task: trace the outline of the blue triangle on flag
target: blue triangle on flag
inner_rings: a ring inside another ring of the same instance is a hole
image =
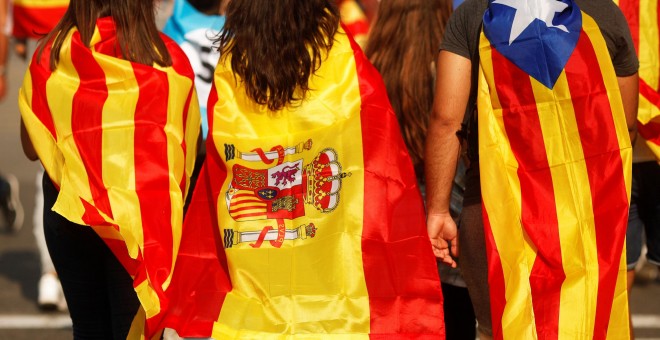
[[[488,8],[483,16],[484,33],[494,48],[505,57],[525,72],[547,87],[552,89],[576,46],[581,33],[582,23],[582,14],[576,3],[570,0],[536,0],[540,1],[555,1],[564,3],[568,5],[563,11],[556,13],[552,21],[553,26],[563,25],[568,32],[556,27],[548,27],[544,21],[535,19],[509,44],[513,23],[517,10],[506,5],[490,0]],[[533,6],[537,1],[528,1],[528,6]]]

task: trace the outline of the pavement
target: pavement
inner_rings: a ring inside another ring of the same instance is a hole
[[[33,234],[32,219],[35,190],[35,178],[38,167],[37,163],[28,161],[22,153],[19,135],[19,114],[17,106],[17,94],[28,63],[12,55],[8,70],[9,87],[6,97],[0,104],[0,172],[15,174],[21,185],[20,197],[25,210],[25,219],[23,227],[19,232],[14,234],[0,233],[0,340],[35,340],[44,339],[55,340],[72,339],[71,323],[68,313],[40,311],[37,306],[37,285],[40,275],[41,267],[37,248]],[[639,273],[631,297],[631,307],[637,340],[660,339],[660,282],[657,277],[656,268],[646,265]],[[30,45],[30,50],[34,50],[34,45]]]

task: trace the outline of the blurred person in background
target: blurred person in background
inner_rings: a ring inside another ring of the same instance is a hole
[[[224,15],[228,0],[175,0],[172,14],[168,19],[162,31],[176,42],[186,54],[195,73],[195,86],[197,91],[201,117],[201,130],[202,142],[198,150],[194,171],[191,178],[191,190],[186,201],[186,207],[189,203],[190,198],[206,155],[205,143],[208,133],[207,104],[212,85],[214,71],[221,53],[214,46],[213,41],[220,32],[224,24]]]

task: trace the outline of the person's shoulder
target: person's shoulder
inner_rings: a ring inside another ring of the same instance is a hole
[[[460,15],[473,18],[477,18],[480,20],[488,5],[488,0],[466,0],[460,4],[454,11],[454,15]]]
[[[576,3],[581,10],[593,18],[599,25],[599,26],[604,24],[617,22],[621,20],[626,21],[616,3],[611,0],[576,0]]]

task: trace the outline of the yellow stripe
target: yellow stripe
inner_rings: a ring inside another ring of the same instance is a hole
[[[213,334],[217,340],[244,336],[250,338],[285,338],[295,332],[296,336],[305,334],[313,338],[322,338],[330,332],[334,336],[350,334],[354,338],[369,333],[370,325],[369,302],[362,264],[361,242],[364,198],[363,162],[360,114],[361,102],[354,54],[344,34],[337,34],[329,57],[325,59],[316,75],[310,79],[310,88],[327,90],[311,91],[305,103],[276,113],[268,113],[265,108],[252,103],[244,93],[244,88],[236,85],[229,66],[220,62],[215,74],[215,86],[220,96],[214,111],[213,139],[220,154],[224,152],[224,143],[233,143],[238,151],[247,152],[256,148],[269,149],[275,145],[294,146],[301,141],[313,139],[312,149],[287,157],[286,161],[302,160],[307,165],[326,147],[335,148],[344,171],[353,173],[343,184],[340,194],[354,199],[340,201],[336,210],[329,214],[323,214],[310,205],[305,204],[305,219],[285,220],[287,229],[298,228],[301,221],[312,221],[318,229],[315,237],[304,240],[288,240],[277,250],[266,242],[260,249],[254,249],[245,242],[226,250],[233,289],[227,296]],[[230,173],[220,194],[217,210],[221,227],[233,229],[238,232],[262,230],[266,225],[277,227],[273,220],[236,222],[229,216],[224,197],[232,178]],[[235,159],[226,164],[230,170],[235,163],[254,169],[264,169],[275,166]]]
[[[507,339],[535,339],[537,334],[534,319],[529,278],[535,258],[535,251],[528,240],[520,224],[521,218],[521,191],[517,171],[519,165],[511,149],[504,125],[501,108],[495,87],[490,45],[482,32],[480,43],[480,56],[481,64],[478,97],[480,173],[482,185],[483,203],[488,214],[495,242],[500,255],[505,283],[505,293],[506,303],[501,322],[503,337]]]
[[[59,7],[68,6],[70,0],[13,0],[14,5],[24,7],[39,7],[43,8],[54,7]]]
[[[593,338],[594,321],[598,291],[599,270],[592,201],[588,174],[577,123],[565,72],[562,72],[552,91],[532,78],[533,92],[539,107],[539,119],[551,173],[555,196],[563,268],[566,275],[561,291],[559,317],[559,339]]]
[[[114,105],[104,105],[102,115],[102,148],[103,152],[102,163],[103,182],[108,191],[108,196],[115,223],[120,226],[120,232],[126,243],[131,258],[137,258],[139,250],[144,246],[140,204],[135,188],[134,137],[135,133],[134,118],[138,97],[138,86],[130,63],[98,53],[93,51],[92,55],[105,74],[108,91],[107,103],[122,103],[121,107]],[[98,29],[94,33],[92,41],[100,40]]]
[[[71,50],[69,42],[75,30],[71,30],[68,35],[66,41],[62,46],[60,54],[60,63],[47,82],[46,94],[48,99],[48,103],[58,130],[59,142],[59,148],[67,162],[56,165],[62,168],[62,174],[61,189],[53,210],[66,217],[73,222],[84,225],[82,218],[85,211],[79,198],[83,198],[89,202],[93,202],[86,170],[72,135],[71,124],[73,98],[79,86],[80,80],[71,60]]]
[[[619,144],[622,161],[622,170],[624,177],[628,199],[629,201],[631,195],[632,165],[632,149],[626,123],[622,100],[618,85],[617,78],[610,57],[608,53],[596,53],[605,84],[612,111],[613,119]],[[627,295],[626,285],[621,283],[626,279],[625,262],[620,268],[614,294],[615,298],[612,305],[610,321],[608,330],[610,330],[615,334],[628,334],[629,324],[627,318],[628,314]],[[603,37],[597,25],[591,17],[583,14],[583,29],[590,39],[595,51],[606,51],[607,47]],[[626,248],[624,242],[621,256],[625,259]]]
[[[141,304],[141,309],[144,309],[147,318],[150,318],[160,313],[160,307],[158,295],[156,293],[150,285],[150,280],[147,279],[143,281],[137,286],[134,289],[136,292],[139,300]]]
[[[619,265],[619,271],[617,279],[611,316],[607,334],[607,339],[615,340],[624,339],[629,339],[630,334],[629,325],[629,310],[627,290],[627,273],[626,252],[624,248]],[[626,294],[621,294],[622,292]]]
[[[640,78],[644,80],[647,84],[657,91],[659,86],[658,64],[660,66],[658,27],[658,4],[657,0],[640,0],[639,21],[639,47],[638,52],[640,57],[639,74]]]

